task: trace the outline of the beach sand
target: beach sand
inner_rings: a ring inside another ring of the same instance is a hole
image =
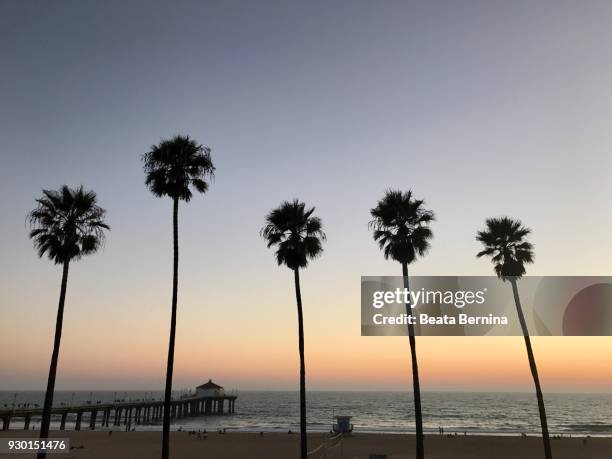
[[[171,432],[171,457],[175,458],[256,459],[297,458],[299,449],[299,434],[266,433],[262,436],[250,433],[209,433],[206,439],[200,439],[185,432]],[[53,431],[52,437],[69,438],[72,449],[70,453],[47,455],[51,459],[71,458],[78,459],[149,459],[160,458],[161,432],[115,432],[111,435],[104,431]],[[459,435],[455,437],[428,435],[425,440],[426,457],[431,459],[452,458],[514,459],[543,458],[543,451],[541,439],[534,437],[523,438],[519,436],[506,437],[494,436]],[[354,434],[343,439],[342,443],[328,452],[326,458],[367,459],[369,454],[387,454],[389,459],[414,458],[414,435],[366,434]],[[582,437],[552,439],[554,459],[612,458],[612,438],[589,438],[585,446]],[[0,432],[0,438],[10,437],[15,438],[36,437],[36,431],[14,431]],[[314,449],[328,438],[322,434],[311,434],[309,438],[309,450]],[[31,458],[35,454],[18,454],[4,455],[0,457]]]

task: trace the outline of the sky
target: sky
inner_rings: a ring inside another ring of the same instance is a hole
[[[510,214],[530,226],[537,259],[528,272],[535,275],[610,275],[612,216],[610,209],[612,158],[612,4],[607,1],[302,1],[56,2],[4,0],[0,10],[0,390],[45,388],[62,270],[48,260],[38,259],[27,236],[25,218],[43,189],[82,185],[96,191],[112,228],[103,251],[71,265],[57,384],[58,389],[158,389],[163,386],[169,327],[172,267],[171,200],[156,198],[145,188],[141,157],[151,145],[181,132],[210,147],[217,174],[208,192],[180,208],[179,310],[174,388],[190,388],[211,378],[227,387],[242,389],[295,389],[298,383],[297,320],[292,272],[278,266],[259,234],[266,213],[282,201],[296,197],[315,207],[328,237],[323,255],[302,274],[308,388],[324,390],[409,390],[411,381],[408,341],[401,337],[360,337],[359,281],[361,275],[401,275],[399,264],[384,260],[368,229],[369,211],[388,188],[412,189],[436,214],[431,252],[409,268],[412,275],[492,275],[490,262],[474,257],[479,248],[474,236],[487,217]],[[522,338],[427,338],[417,340],[422,390],[531,390],[532,386]],[[612,380],[611,338],[546,338],[532,339],[544,391],[609,391]]]

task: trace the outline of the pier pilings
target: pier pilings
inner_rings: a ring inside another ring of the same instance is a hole
[[[108,428],[112,422],[112,426],[125,426],[127,430],[134,424],[142,425],[159,423],[163,417],[164,403],[159,400],[145,400],[141,401],[133,401],[54,407],[50,414],[60,417],[59,430],[65,430],[70,420],[74,419],[74,430],[81,430],[83,421],[87,422],[86,426],[91,430],[95,430],[96,426]],[[210,397],[185,397],[171,401],[170,413],[171,419],[187,417],[233,414],[235,409],[236,394]],[[23,419],[23,429],[28,430],[34,420],[42,419],[42,408],[13,408],[0,410],[0,418],[2,422],[2,430],[9,430],[12,422],[16,419]]]

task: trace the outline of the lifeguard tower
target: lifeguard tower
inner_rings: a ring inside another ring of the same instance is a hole
[[[335,424],[333,425],[333,429],[334,433],[347,435],[353,432],[353,425],[351,422],[352,416],[335,416]]]

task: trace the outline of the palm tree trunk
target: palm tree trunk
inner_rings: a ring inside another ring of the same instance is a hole
[[[174,198],[173,209],[173,244],[174,248],[172,305],[169,343],[167,364],[167,368],[164,403],[163,422],[162,459],[169,459],[170,415],[170,411],[172,388],[173,369],[176,327],[177,305],[178,269],[178,257],[179,253],[178,240],[178,198]]]
[[[307,442],[306,419],[305,367],[304,348],[303,314],[302,309],[302,304],[300,288],[299,271],[296,267],[294,270],[294,275],[298,316],[299,351],[300,359],[300,443],[301,459],[307,459]]]
[[[514,278],[510,280],[512,287],[517,312],[525,341],[529,363],[536,390],[542,433],[543,440],[546,459],[552,459],[552,455],[545,408],[543,396],[541,388],[534,355],[531,344],[528,330],[522,310],[516,279]]]
[[[422,413],[420,387],[416,349],[416,343],[414,329],[414,325],[410,322],[408,326],[412,365],[413,387],[416,433],[416,459],[424,459],[424,442]],[[408,268],[407,263],[402,263],[404,286],[409,292],[409,285]],[[409,304],[406,304],[406,312],[412,317],[412,310]]]
[[[51,360],[46,391],[43,410],[40,432],[40,439],[48,439],[55,384],[63,322],[63,318],[67,284],[69,269],[69,261],[65,261],[63,265],[63,270],[62,279],[59,302],[56,321],[54,344]],[[37,459],[46,459],[46,454],[44,451],[37,454]]]

